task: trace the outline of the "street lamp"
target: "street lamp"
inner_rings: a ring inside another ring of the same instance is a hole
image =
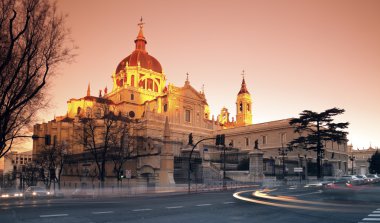
[[[282,156],[282,167],[283,179],[285,179],[285,156],[287,156],[288,151],[286,147],[285,149],[282,142],[282,147],[278,149],[279,155]]]
[[[271,155],[270,159],[272,168],[272,173],[274,177],[275,175],[275,157],[274,159]]]
[[[353,168],[354,164],[353,166],[354,162],[354,161],[356,158],[352,153],[349,157],[350,160],[352,165],[351,174],[352,175],[354,175],[353,169],[354,170]]]
[[[190,193],[191,175],[192,170],[191,163],[191,158],[194,150],[199,143],[206,140],[216,139],[216,138],[205,138],[200,140],[193,145],[193,136],[191,132],[189,135],[189,140],[188,145],[193,146],[191,151],[190,152],[189,156],[188,171],[188,193]],[[217,135],[217,140],[217,145],[219,145],[218,143],[221,143],[221,139],[220,135]],[[224,144],[224,134],[223,136],[223,146]]]

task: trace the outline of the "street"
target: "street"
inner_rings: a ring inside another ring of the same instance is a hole
[[[30,200],[14,201],[2,201],[0,215],[0,222],[4,223],[23,222],[130,222],[244,222],[364,222],[380,222],[380,193],[358,193],[349,198],[350,194],[326,195],[317,190],[304,192],[286,188],[270,192],[277,196],[287,198],[296,197],[298,201],[289,206],[281,206],[287,201],[281,200],[270,200],[276,205],[268,205],[245,201],[233,197],[234,191],[204,193],[165,195],[159,195],[125,198],[81,199]],[[254,190],[239,193],[242,195],[253,198],[252,193],[256,190]],[[368,190],[375,191],[380,187],[371,185]],[[266,199],[256,197],[255,199],[262,200]],[[303,208],[311,206],[315,208]]]

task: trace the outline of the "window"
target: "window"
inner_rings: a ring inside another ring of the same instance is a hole
[[[153,92],[153,80],[151,79],[147,79],[147,88],[148,90],[152,90]]]
[[[190,118],[191,113],[190,112],[192,111],[188,110],[185,110],[185,120],[186,122],[190,122],[191,120],[191,116]]]
[[[134,94],[132,93],[130,97],[132,101],[133,99],[134,101]]]
[[[130,85],[134,87],[135,86],[134,81],[134,75],[132,75],[131,78],[131,84]],[[133,100],[132,98],[131,100]]]
[[[249,146],[249,138],[247,137],[245,138],[246,146]]]
[[[139,87],[145,89],[145,80],[140,80],[139,85]]]
[[[96,113],[95,114],[96,118],[100,118],[101,116],[101,112],[102,112],[100,108],[98,108],[97,110],[96,108]]]
[[[132,118],[136,117],[135,116],[135,115],[134,111],[130,111],[129,113],[129,117]]]
[[[249,113],[250,109],[250,104],[247,104],[247,110]]]
[[[81,107],[78,107],[77,110],[77,115],[79,115],[81,111]]]
[[[244,111],[243,110],[243,105],[241,101],[239,107],[240,112]]]
[[[281,133],[281,143],[286,143],[286,133]]]
[[[91,112],[92,114],[91,109],[92,108],[88,107],[86,109],[86,117],[89,117],[87,118],[91,117]]]
[[[164,104],[164,112],[167,112],[168,106],[167,104]]]
[[[267,144],[267,136],[262,136],[262,142],[264,145]]]

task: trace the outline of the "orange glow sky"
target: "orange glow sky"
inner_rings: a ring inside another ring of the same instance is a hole
[[[376,0],[307,0],[283,0],[279,1],[263,0],[206,1],[198,0],[187,1],[167,0],[160,1],[126,0],[87,0],[63,0],[58,2],[58,6],[61,11],[68,14],[67,26],[71,28],[73,39],[79,47],[76,63],[61,66],[59,78],[55,79],[50,92],[52,96],[52,106],[50,114],[44,117],[45,121],[51,120],[54,115],[65,115],[67,99],[83,97],[90,81],[93,95],[97,95],[99,90],[105,87],[112,88],[111,76],[119,62],[133,51],[138,29],[137,24],[140,16],[144,16],[144,33],[148,42],[147,51],[160,61],[169,82],[182,87],[186,77],[186,72],[190,73],[190,83],[199,91],[204,83],[206,96],[213,114],[217,115],[222,107],[226,106],[234,117],[236,112],[235,105],[236,96],[240,87],[242,70],[245,69],[247,86],[253,99],[253,122],[257,123],[297,116],[304,109],[321,111],[335,106],[346,109],[346,113],[340,117],[338,121],[350,121],[349,138],[354,147],[380,146],[380,102],[380,1]]]

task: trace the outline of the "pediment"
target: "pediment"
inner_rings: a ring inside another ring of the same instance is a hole
[[[191,85],[185,85],[184,87],[180,88],[180,94],[185,97],[188,98],[198,100],[202,100],[202,101],[204,100],[204,96],[199,92],[194,89]]]

